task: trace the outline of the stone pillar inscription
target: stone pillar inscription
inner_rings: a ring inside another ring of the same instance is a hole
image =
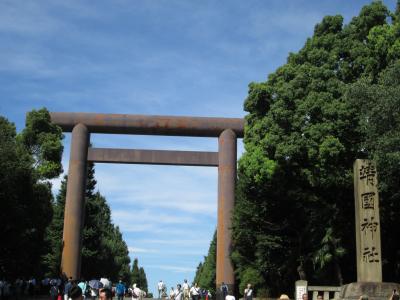
[[[357,159],[354,164],[354,182],[355,204],[356,245],[357,261],[357,282],[382,282],[381,246],[379,209],[379,199],[377,187],[377,173],[375,165],[372,161]]]
[[[84,216],[84,209],[85,193],[87,157],[89,141],[89,132],[85,125],[81,124],[77,124],[72,131],[71,147],[66,198],[64,220],[62,257],[61,268],[64,273],[69,277],[77,280],[80,276],[82,235]]]

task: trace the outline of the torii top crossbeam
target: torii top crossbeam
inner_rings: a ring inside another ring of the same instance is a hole
[[[242,138],[244,133],[244,119],[240,118],[191,117],[187,116],[163,116],[119,114],[81,113],[50,112],[52,122],[60,126],[64,131],[71,132],[74,126],[80,123],[84,124],[91,133],[131,134],[154,135],[183,136],[206,137],[217,137],[226,129],[232,129],[238,138]]]

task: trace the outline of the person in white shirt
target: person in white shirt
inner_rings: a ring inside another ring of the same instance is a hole
[[[95,300],[97,298],[98,294],[98,289],[91,288],[90,291],[90,295],[92,300]]]
[[[177,284],[177,289],[176,287],[174,299],[177,300],[182,300],[183,297],[182,296],[181,285],[179,284]]]
[[[158,291],[158,299],[161,299],[162,292],[164,287],[164,284],[162,280],[160,280],[157,285]]]
[[[225,300],[235,300],[235,298],[232,294],[231,296],[231,292],[230,294],[229,292],[225,298]]]
[[[251,287],[251,286],[250,282],[247,286],[247,287],[244,291],[244,300],[252,300],[253,298],[253,291]]]
[[[143,295],[144,292],[138,287],[137,286],[136,282],[134,285],[133,283],[132,294],[132,300],[138,300],[142,299]]]
[[[185,279],[183,285],[182,284],[183,292],[184,300],[189,300],[190,294],[189,296],[190,292],[189,285],[187,282],[187,279]]]
[[[169,294],[169,299],[172,300],[175,298],[175,292],[173,287],[172,286]]]
[[[111,283],[107,278],[103,277],[100,279],[100,281],[103,285],[103,288],[107,288],[111,289]]]
[[[191,286],[190,293],[192,300],[198,300],[200,295],[200,289],[197,284],[196,282],[192,288]]]

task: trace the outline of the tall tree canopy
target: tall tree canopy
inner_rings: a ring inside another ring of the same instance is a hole
[[[292,291],[294,281],[300,278],[306,279],[315,284],[340,284],[356,280],[353,183],[352,165],[356,158],[371,158],[377,160],[381,186],[381,217],[383,249],[383,273],[385,281],[399,281],[400,252],[388,247],[400,232],[393,226],[399,218],[398,168],[399,164],[399,134],[398,61],[400,57],[400,13],[399,4],[395,13],[391,13],[381,2],[373,2],[361,9],[361,13],[345,26],[341,16],[328,16],[315,26],[314,34],[298,53],[290,53],[286,64],[269,75],[267,82],[251,83],[244,107],[247,112],[244,143],[246,152],[239,161],[237,195],[233,224],[233,251],[232,256],[241,288],[248,282],[252,282],[261,294],[276,294],[283,290]]]
[[[40,275],[42,271],[41,257],[46,251],[44,240],[45,230],[52,218],[52,201],[51,186],[47,179],[55,177],[62,171],[61,162],[62,146],[61,142],[62,136],[62,130],[51,123],[49,112],[44,109],[27,113],[25,129],[17,135],[15,126],[3,117],[0,117],[0,201],[1,205],[0,214],[0,235],[3,242],[0,248],[0,277],[5,276],[9,277]]]

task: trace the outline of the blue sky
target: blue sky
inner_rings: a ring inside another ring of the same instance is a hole
[[[369,1],[207,1],[119,1],[38,1],[1,0],[0,5],[0,113],[16,124],[18,131],[23,128],[26,111],[46,106],[50,111],[88,112],[231,117],[244,117],[243,102],[246,97],[248,84],[253,81],[264,81],[271,72],[284,63],[289,52],[299,50],[323,16],[341,14],[347,23]],[[163,279],[169,287],[185,279],[192,280],[196,267],[206,253],[216,225],[217,168],[97,164],[96,175],[100,192],[105,195],[111,208],[114,223],[120,226],[133,258],[137,257],[147,273],[150,290],[154,290],[158,280]],[[96,147],[217,151],[217,140],[204,138],[160,137],[109,135],[92,135],[91,140]],[[68,170],[70,135],[66,133],[63,159],[64,171]],[[61,180],[54,180],[53,190],[57,192]],[[396,5],[393,1],[384,1],[392,11]],[[238,157],[243,151],[243,144],[239,142]]]

